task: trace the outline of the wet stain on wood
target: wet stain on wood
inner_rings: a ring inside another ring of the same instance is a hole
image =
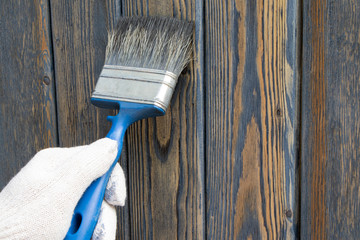
[[[168,111],[164,117],[140,121],[131,126],[128,132],[120,162],[126,173],[128,183],[128,198],[126,207],[118,209],[117,239],[356,239],[360,234],[360,166],[358,162],[360,150],[360,24],[359,3],[355,1],[315,0],[252,1],[248,0],[223,1],[205,0],[141,0],[67,1],[37,0],[32,2],[4,1],[0,3],[0,185],[0,190],[39,149],[52,146],[71,146],[89,143],[106,135],[110,126],[105,117],[115,112],[96,108],[90,104],[90,96],[102,67],[105,50],[107,29],[112,29],[121,15],[168,16],[194,21],[194,58],[180,78]],[[301,178],[297,175],[301,165]]]

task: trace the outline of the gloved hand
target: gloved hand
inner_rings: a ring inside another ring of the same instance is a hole
[[[117,142],[107,138],[103,138],[89,145],[70,148],[51,148],[40,151],[21,170],[0,193],[0,239],[63,239],[69,229],[74,209],[86,188],[96,179],[101,176],[109,169],[117,154]],[[116,213],[113,205],[125,205],[126,189],[124,173],[119,165],[117,164],[110,178],[105,195],[99,220],[93,235],[93,239],[115,239],[116,225]]]

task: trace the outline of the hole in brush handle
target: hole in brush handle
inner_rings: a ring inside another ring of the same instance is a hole
[[[70,228],[69,229],[69,233],[74,234],[79,230],[82,220],[82,215],[79,213],[75,213],[75,215],[73,217]]]

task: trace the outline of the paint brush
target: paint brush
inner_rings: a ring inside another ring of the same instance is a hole
[[[107,182],[114,167],[120,156],[126,129],[134,122],[146,118],[164,115],[169,104],[179,76],[184,67],[189,63],[192,47],[193,23],[170,18],[158,17],[123,17],[119,22],[115,30],[108,35],[108,42],[106,50],[105,63],[90,101],[97,106],[107,108],[117,108],[120,112],[115,116],[109,116],[108,120],[113,123],[107,137],[118,142],[118,154],[112,166],[106,174],[92,183],[83,195],[75,209],[70,228],[65,239],[90,239],[97,222]]]

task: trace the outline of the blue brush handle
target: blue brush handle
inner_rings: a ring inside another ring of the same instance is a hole
[[[163,115],[164,111],[161,109],[152,105],[131,103],[111,102],[111,104],[120,106],[119,114],[115,116],[109,116],[107,119],[112,122],[112,126],[106,137],[118,141],[118,153],[110,169],[101,177],[96,180],[89,186],[76,206],[71,223],[71,225],[65,238],[67,240],[79,240],[90,239],[96,226],[105,192],[107,183],[114,167],[120,157],[125,133],[126,129],[134,122],[140,119],[154,116]],[[93,103],[97,105],[109,104],[108,100],[106,101],[98,99],[92,99]]]

